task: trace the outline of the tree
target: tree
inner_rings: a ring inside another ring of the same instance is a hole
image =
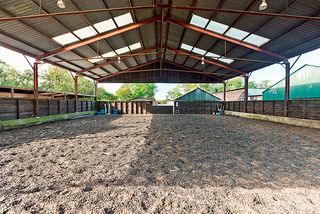
[[[117,100],[117,98],[114,94],[107,92],[104,88],[100,87],[98,89],[98,100],[103,101],[101,100],[106,101],[112,101]]]
[[[92,81],[83,77],[79,77],[78,80],[78,93],[80,94],[93,95],[94,93],[94,85]]]
[[[182,95],[183,95],[181,88],[181,86],[180,85],[176,85],[176,86],[167,92],[166,99],[173,100],[178,97]]]
[[[251,81],[249,81],[249,83],[248,87],[251,88],[257,88],[257,83],[253,80]]]
[[[271,85],[270,81],[271,82],[270,80],[264,80],[262,81],[257,84],[257,88],[269,88]]]
[[[244,83],[242,79],[243,78],[237,77],[235,78],[231,78],[233,79],[228,80],[227,86],[227,90],[231,90],[243,88],[244,87]]]
[[[136,97],[153,98],[157,90],[157,88],[155,84],[153,83],[147,83],[149,84],[141,83],[134,83],[130,84],[124,84],[116,91],[116,95],[119,100],[127,100],[132,99]]]
[[[42,82],[40,86],[40,88],[47,91],[66,92],[73,92],[74,90],[73,79],[70,73],[65,70],[55,66],[50,66],[49,70],[46,72],[42,78]]]
[[[22,72],[19,72],[12,67],[1,61],[0,62],[0,85],[5,86],[12,86],[26,88],[32,88],[33,84],[33,72],[30,70],[26,70]]]

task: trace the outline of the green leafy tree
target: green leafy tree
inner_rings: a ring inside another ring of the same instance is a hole
[[[9,65],[1,61],[0,62],[0,85],[5,86],[12,86],[26,88],[32,88],[33,84],[33,72],[30,70],[26,70],[22,72],[19,72]]]
[[[153,83],[148,84],[140,83],[133,83],[131,84],[123,84],[116,92],[116,97],[120,100],[127,100],[132,99],[138,97],[153,98],[157,90],[157,88],[155,84]]]
[[[94,93],[94,85],[92,81],[83,77],[79,77],[78,80],[78,93],[80,94],[93,95]]]
[[[178,97],[182,95],[183,95],[183,93],[180,85],[176,85],[176,86],[167,92],[166,99],[173,100]]]
[[[65,70],[55,66],[51,66],[47,72],[46,72],[42,78],[42,82],[40,86],[40,88],[47,91],[66,92],[73,92],[74,90],[73,79],[70,73]]]
[[[228,81],[227,86],[227,90],[231,90],[243,88],[244,86],[244,82],[242,78],[240,77],[235,77],[237,78],[233,78],[229,80]]]
[[[257,88],[269,88],[271,85],[271,81],[269,80],[264,80],[262,81],[257,84]]]
[[[98,89],[98,100],[105,101],[112,101],[117,100],[117,98],[114,94],[107,92],[104,88],[100,87]]]

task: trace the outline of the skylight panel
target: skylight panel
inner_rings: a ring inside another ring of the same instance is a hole
[[[200,55],[205,55],[207,51],[205,51],[205,50],[194,47],[195,48],[191,51]]]
[[[206,55],[206,57],[209,57],[210,59],[210,57],[214,59],[216,59],[220,57],[220,55],[210,52],[209,51]]]
[[[127,46],[116,50],[115,51],[118,55],[121,54],[128,52],[130,52],[129,48]]]
[[[201,27],[202,28],[204,28],[208,22],[209,20],[200,16],[194,14],[193,13],[192,18],[190,22],[190,24]]]
[[[138,42],[136,43],[129,46],[129,47],[131,51],[134,50],[138,49],[142,47],[140,42]]]
[[[188,45],[184,43],[182,43],[181,46],[181,48],[187,50],[187,51],[191,51],[193,47],[193,46]]]
[[[218,58],[218,60],[227,64],[230,64],[235,61],[233,59],[229,59],[222,56],[219,60]]]
[[[102,57],[109,58],[107,57],[112,57],[116,56],[116,53],[114,51],[110,51],[110,52],[103,54],[102,53]]]
[[[244,41],[251,44],[255,45],[259,47],[270,41],[270,39],[254,34],[251,34],[251,35],[247,37],[247,38],[242,41]]]
[[[88,59],[89,62],[94,63],[104,60],[103,59],[101,56],[96,56],[94,57],[90,57],[92,58]]]
[[[113,20],[111,19],[106,20],[101,22],[97,22],[99,23],[94,24],[94,27],[99,31],[97,32],[102,33],[116,28],[116,26]]]
[[[76,34],[79,38],[84,39],[97,35],[97,34],[93,28],[91,27],[93,26],[90,26],[86,27],[79,29],[75,31],[74,30],[74,34]]]
[[[132,18],[131,13],[128,13],[121,15],[114,18],[115,21],[118,27],[120,27],[133,23],[133,19]]]
[[[221,34],[224,34],[229,27],[230,26],[214,21],[210,21],[207,27],[205,28],[207,29],[214,32]]]
[[[233,27],[229,29],[226,34],[228,36],[234,38],[238,40],[242,40],[243,39],[250,34],[248,33],[250,32],[248,32],[235,28],[234,29]]]
[[[79,39],[71,33],[67,33],[59,36],[53,37],[53,41],[54,40],[60,44],[63,45],[69,44],[74,42],[79,41]]]

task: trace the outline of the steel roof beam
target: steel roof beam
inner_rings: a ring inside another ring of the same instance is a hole
[[[196,26],[186,23],[182,21],[170,18],[167,17],[166,20],[171,23],[175,24],[188,29],[193,30],[197,32],[211,36],[215,38],[223,40],[242,46],[252,50],[266,54],[282,60],[288,60],[287,58],[279,54],[272,52],[266,50],[253,45],[231,38],[227,37],[217,33],[212,32]]]
[[[217,76],[210,72],[205,72],[195,69],[179,64],[172,61],[166,60],[164,59],[163,61],[166,63],[171,64],[173,65],[189,71],[190,72],[194,73],[203,74],[209,76],[222,82],[225,80]]]
[[[83,46],[92,43],[96,42],[100,40],[109,38],[113,36],[121,34],[131,30],[136,29],[138,28],[154,22],[161,19],[159,16],[148,19],[147,19],[141,22],[132,24],[118,29],[113,31],[102,34],[89,39],[84,40],[80,42],[51,51],[41,55],[37,56],[37,59],[41,60],[42,59],[47,57],[52,56],[72,50]]]
[[[94,66],[87,68],[84,69],[77,72],[77,74],[81,74],[81,73],[85,72],[98,68],[114,63],[118,61],[118,59],[113,59],[115,60],[106,61],[100,64],[98,64]],[[134,52],[133,54],[141,53],[145,53],[150,51],[156,49],[156,47],[151,47],[153,48],[150,48]],[[120,59],[124,59],[132,57],[134,57],[129,55],[121,57],[121,55],[118,55],[122,58]]]
[[[209,60],[205,58],[204,57],[203,61],[209,64],[217,66],[234,72],[242,75],[246,74],[245,72],[237,69],[235,69],[226,65],[222,64],[212,60]],[[167,49],[176,53],[188,56],[194,59],[202,61],[202,58],[198,56],[194,55],[189,52],[187,52],[173,48],[171,48],[167,47]]]
[[[163,62],[166,63],[171,64],[180,68],[185,69],[185,71],[181,70],[178,71],[173,69],[162,69],[165,70],[173,70],[179,72],[190,73],[194,73],[204,75],[217,80],[222,81],[220,82],[225,81],[221,78],[220,78],[209,72],[204,72],[189,68],[164,59],[163,58]],[[134,72],[138,69],[145,66],[154,64],[160,62],[160,59],[155,59],[157,60],[150,61],[137,66],[132,67],[112,74],[105,77],[103,77],[97,80],[99,82],[121,74],[127,73]],[[158,67],[156,70],[160,70]]]
[[[139,68],[153,64],[156,64],[154,63],[159,62],[159,59],[155,59],[157,60],[153,60],[139,65],[132,67],[131,67],[127,69],[116,72],[104,77],[97,79],[97,82],[101,82],[103,80],[110,78],[114,76],[120,75],[120,74],[128,72],[134,70],[139,69]]]

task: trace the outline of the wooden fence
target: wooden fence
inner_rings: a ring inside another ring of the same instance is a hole
[[[175,101],[174,103],[175,107],[174,108],[175,114],[213,114],[216,110],[217,112],[217,105],[220,105],[224,103],[220,101]]]
[[[116,101],[112,102],[99,102],[98,105],[98,110],[104,109],[106,104],[106,109],[109,114],[112,109],[118,109],[118,113],[121,114],[172,114],[173,112],[173,106],[153,106],[151,101],[133,101],[129,102],[123,101]]]
[[[258,114],[270,115],[281,116],[285,116],[297,118],[308,119],[320,120],[320,99],[318,100],[289,100],[287,104],[287,109],[285,101],[281,100],[267,101],[246,101],[248,102],[240,101],[231,101],[225,102],[225,109],[231,111],[244,112]]]
[[[38,100],[38,107],[39,109],[38,116],[45,116],[61,114],[65,114],[69,113],[95,110],[95,102],[91,101],[80,101],[76,102],[75,100]],[[35,100],[29,99],[7,98],[0,98],[0,120],[21,119],[26,118],[30,118],[35,116],[35,108],[36,103]]]

